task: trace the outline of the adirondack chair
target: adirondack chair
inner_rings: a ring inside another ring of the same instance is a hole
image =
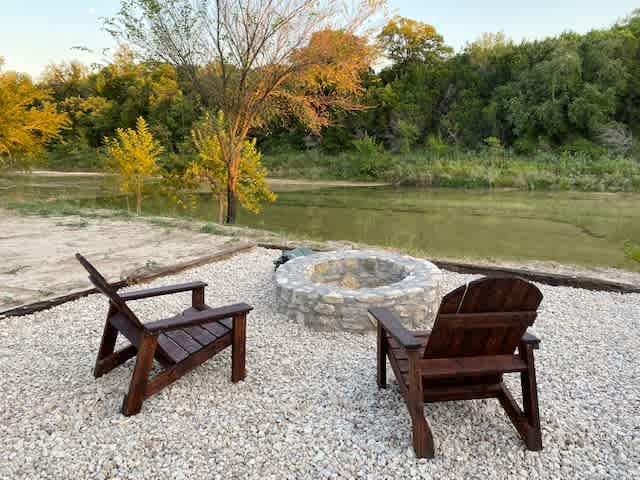
[[[92,284],[109,299],[109,308],[93,375],[98,378],[135,356],[137,357],[128,392],[123,399],[122,413],[127,416],[138,414],[145,400],[227,347],[232,346],[232,371],[231,378],[234,383],[245,379],[245,357],[246,315],[253,309],[248,304],[242,303],[211,309],[204,303],[206,282],[194,282],[118,294],[115,290],[87,259],[76,253],[78,260],[87,271]],[[128,306],[126,302],[187,291],[192,291],[192,307],[170,318],[143,324]],[[114,351],[118,333],[127,338],[130,344],[122,349]],[[149,379],[154,358],[164,367],[161,372]]]
[[[526,330],[533,324],[543,294],[533,284],[518,278],[484,278],[455,289],[443,298],[432,331],[408,331],[393,313],[383,308],[370,308],[369,313],[377,322],[377,383],[380,388],[386,388],[386,358],[388,358],[408,408],[412,422],[414,450],[418,458],[434,458],[434,446],[432,434],[424,413],[424,402],[497,398],[529,450],[542,450],[542,443],[533,350],[538,348],[540,341]],[[524,408],[519,407],[503,381],[503,373],[520,373]]]

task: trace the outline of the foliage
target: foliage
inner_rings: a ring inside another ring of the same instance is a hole
[[[116,136],[111,138],[105,136],[104,143],[106,148],[107,164],[119,174],[121,191],[128,193],[134,193],[136,197],[136,213],[140,216],[142,203],[144,179],[159,172],[157,161],[163,149],[154,138],[146,122],[142,117],[138,117],[135,129],[124,129],[120,128],[116,130]]]
[[[629,240],[627,240],[624,245],[624,252],[627,257],[637,262],[640,262],[640,245],[637,244]]]
[[[633,159],[605,156],[594,159],[584,155],[541,153],[534,156],[520,156],[506,150],[497,152],[490,149],[472,153],[451,149],[441,154],[432,149],[401,154],[386,153],[367,148],[368,155],[363,155],[359,152],[348,152],[337,155],[323,155],[315,151],[266,155],[263,162],[274,176],[298,178],[348,180],[352,179],[386,181],[398,185],[425,187],[496,188],[516,188],[530,190],[640,191],[640,162]],[[378,168],[362,168],[363,165],[374,165]]]
[[[270,120],[281,120],[290,114],[312,130],[327,124],[333,109],[352,109],[355,105],[350,99],[359,89],[360,73],[368,67],[369,52],[365,40],[359,39],[355,32],[380,6],[379,0],[364,0],[355,3],[355,9],[349,10],[350,3],[339,0],[312,2],[305,0],[277,0],[270,2],[254,2],[247,0],[221,0],[214,2],[193,2],[189,0],[127,0],[114,18],[107,20],[107,28],[117,37],[126,41],[150,59],[171,65],[181,72],[199,94],[209,112],[223,111],[228,120],[224,137],[219,137],[220,150],[227,172],[227,223],[235,222],[241,152],[252,129],[267,125]],[[344,15],[350,11],[355,15]]]
[[[23,76],[13,74],[13,84],[29,92],[16,113],[0,108],[0,118],[24,119],[23,111],[68,119],[68,128],[45,130],[30,135],[37,143],[29,155],[13,155],[11,166],[36,156],[46,142],[51,167],[102,169],[96,150],[105,136],[113,137],[117,128],[131,128],[142,115],[167,154],[160,158],[165,180],[173,178],[176,188],[192,158],[192,129],[206,111],[213,119],[221,109],[225,114],[225,132],[218,139],[227,172],[226,192],[236,198],[243,143],[251,137],[267,156],[264,163],[276,173],[318,177],[389,179],[394,182],[425,185],[514,186],[521,188],[572,188],[602,190],[637,190],[637,160],[640,154],[640,16],[635,13],[608,28],[515,43],[501,33],[485,33],[454,55],[434,26],[401,17],[392,18],[374,37],[361,25],[381,2],[356,2],[355,17],[344,16],[343,0],[329,0],[312,10],[307,0],[193,2],[189,0],[126,0],[118,16],[107,27],[125,37],[130,48],[121,48],[109,63],[88,68],[74,62],[49,66],[38,89]],[[377,72],[371,68],[379,51],[389,59]],[[0,145],[6,145],[3,123],[0,119]],[[5,92],[7,74],[1,74]],[[6,150],[1,161],[8,165]]]
[[[378,36],[378,40],[390,60],[395,64],[406,65],[414,63],[432,63],[442,59],[452,52],[452,48],[445,46],[443,38],[432,25],[408,18],[396,16],[385,25]]]
[[[185,175],[186,179],[206,183],[210,188],[213,200],[219,204],[219,223],[222,223],[226,198],[226,190],[228,178],[228,170],[225,162],[222,145],[229,141],[226,138],[227,133],[225,117],[220,111],[216,118],[212,118],[207,114],[192,132],[192,139],[197,155],[195,159],[188,167]],[[256,147],[256,142],[255,140],[245,140],[241,146],[237,194],[239,202],[248,210],[256,213],[260,212],[262,203],[266,201],[271,202],[275,201],[275,195],[268,188],[266,181],[266,171],[261,163],[261,156]]]
[[[48,92],[34,85],[28,76],[15,73],[1,71],[2,60],[0,56],[0,169],[28,169],[43,152],[44,146],[48,143],[58,138],[61,130],[67,126],[67,115],[57,112]]]
[[[148,119],[151,130],[168,152],[176,152],[184,138],[188,136],[191,127],[198,115],[199,107],[197,98],[179,85],[177,72],[171,65],[148,62],[137,63],[133,54],[127,47],[121,47],[115,54],[112,62],[92,72],[76,62],[48,66],[43,76],[42,85],[51,91],[60,111],[67,113],[71,121],[71,127],[64,137],[64,144],[71,153],[80,150],[89,150],[100,146],[105,136],[113,136],[117,128],[130,128],[135,126],[136,119],[141,116]]]

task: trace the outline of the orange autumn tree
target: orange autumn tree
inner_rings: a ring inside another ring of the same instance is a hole
[[[360,108],[355,98],[359,92],[361,75],[371,62],[374,52],[362,36],[366,33],[367,22],[383,5],[382,0],[208,0],[123,0],[119,13],[105,23],[107,30],[129,44],[147,59],[165,62],[175,66],[183,81],[188,81],[198,93],[213,118],[220,111],[224,113],[225,125],[219,130],[217,141],[226,170],[227,222],[234,223],[236,218],[236,203],[243,148],[252,130],[263,126],[277,118],[296,117],[311,130],[317,130],[329,123],[334,110]]]

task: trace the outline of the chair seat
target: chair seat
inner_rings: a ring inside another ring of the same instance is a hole
[[[162,333],[158,337],[158,345],[171,362],[177,363],[183,360],[214,342],[223,339],[231,343],[232,319],[228,318],[223,320],[215,321],[198,326],[194,326]],[[183,314],[193,313],[196,309],[190,308],[183,312]],[[211,308],[207,306],[205,310]]]

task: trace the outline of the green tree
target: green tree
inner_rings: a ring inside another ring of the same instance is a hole
[[[104,141],[108,165],[118,173],[120,181],[120,187],[123,192],[136,194],[136,214],[140,216],[142,207],[144,179],[159,172],[157,161],[163,149],[154,138],[145,120],[140,116],[136,122],[136,129],[116,129],[116,137],[110,138],[106,137]]]
[[[210,189],[213,202],[218,204],[218,222],[223,224],[226,201],[226,191],[228,170],[224,158],[222,146],[227,141],[226,137],[228,129],[223,113],[219,112],[215,119],[206,114],[204,118],[192,132],[192,139],[198,156],[188,167],[186,173],[187,180],[206,183]],[[276,196],[269,190],[266,180],[266,171],[261,163],[261,156],[256,147],[256,139],[245,141],[241,147],[237,195],[239,201],[246,209],[255,213],[259,213],[264,202],[275,202]]]
[[[430,64],[443,59],[452,53],[452,49],[445,45],[443,37],[437,32],[434,26],[412,19],[396,16],[387,23],[378,35],[378,41],[389,59],[396,65],[406,65],[414,63],[423,63]]]

